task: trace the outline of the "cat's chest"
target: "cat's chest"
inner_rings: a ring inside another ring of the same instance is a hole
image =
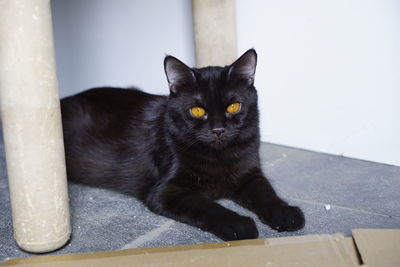
[[[195,186],[204,191],[213,198],[217,198],[235,189],[243,177],[249,170],[252,166],[252,164],[246,160],[226,157],[210,157],[206,158],[202,157],[198,157],[190,160],[185,160],[182,167],[186,176],[190,177]]]

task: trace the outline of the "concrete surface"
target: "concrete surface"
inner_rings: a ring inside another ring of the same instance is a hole
[[[260,223],[253,214],[229,201],[221,201],[222,204],[240,213],[250,215],[256,220],[260,233],[260,238],[296,235],[332,233],[343,233],[349,237],[352,228],[400,228],[400,167],[393,166],[307,151],[270,144],[262,144],[261,156],[265,172],[281,196],[288,200],[291,204],[298,205],[305,211],[306,227],[298,232],[286,233],[279,233]],[[70,242],[63,248],[50,254],[57,254],[111,250],[130,248],[162,246],[215,242],[221,241],[211,234],[152,213],[136,200],[114,192],[72,184],[69,187],[71,204],[73,235]],[[35,256],[19,249],[14,241],[13,236],[3,142],[0,140],[0,262],[7,258]]]

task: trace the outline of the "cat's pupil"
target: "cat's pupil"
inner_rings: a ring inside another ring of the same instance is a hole
[[[231,114],[233,114],[239,112],[240,107],[240,103],[238,102],[237,102],[230,104],[227,108],[227,112]]]
[[[190,113],[193,114],[191,115],[197,118],[204,117],[205,113],[205,110],[201,107],[199,107],[195,106],[190,109]]]

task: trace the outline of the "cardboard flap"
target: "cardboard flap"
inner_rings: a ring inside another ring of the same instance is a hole
[[[173,267],[200,266],[244,266],[248,267],[257,266],[352,266],[359,266],[354,249],[348,239],[339,234],[335,235],[317,235],[277,238],[239,241],[209,244],[171,247],[158,248],[136,249],[120,251],[40,257],[25,259],[15,259],[5,262],[5,266],[61,266],[65,267],[70,266],[78,267],[97,266],[169,266]]]
[[[400,266],[400,229],[353,229],[352,234],[361,257],[362,262],[366,265],[370,267],[376,267],[380,266],[391,267],[396,267]]]

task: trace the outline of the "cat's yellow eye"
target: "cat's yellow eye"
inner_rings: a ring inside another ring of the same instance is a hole
[[[239,102],[236,102],[231,104],[227,107],[226,111],[231,114],[235,114],[235,113],[239,112],[241,105]]]
[[[195,106],[197,107],[192,107],[190,110],[191,114],[195,117],[200,118],[204,116],[205,114],[205,109],[201,107]]]

